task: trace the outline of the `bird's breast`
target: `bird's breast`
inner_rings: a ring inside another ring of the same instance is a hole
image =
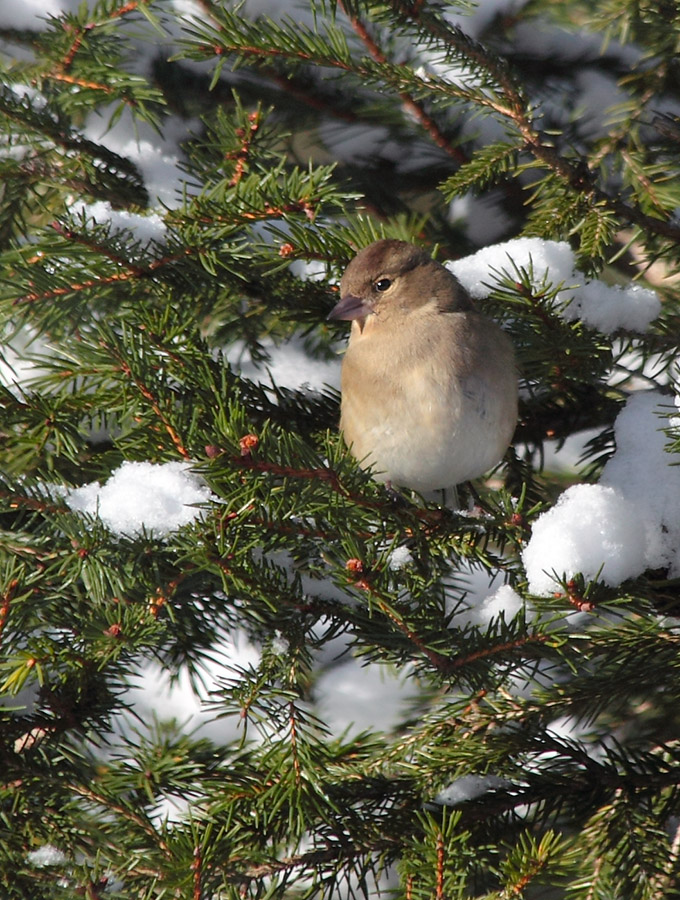
[[[401,340],[408,335],[397,334],[391,341],[364,328],[362,332],[353,332],[343,363],[341,428],[345,440],[359,462],[373,466],[376,477],[421,491],[450,486],[481,474],[497,462],[511,437],[511,427],[502,420],[512,418],[507,398],[512,394],[498,390],[499,373],[490,364],[487,376],[483,367],[470,367],[468,359],[452,351],[450,336],[432,331],[415,346],[413,340]],[[511,383],[514,375],[507,373]]]

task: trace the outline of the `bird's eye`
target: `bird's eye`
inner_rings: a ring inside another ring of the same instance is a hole
[[[380,292],[384,292],[388,290],[392,283],[391,279],[387,278],[382,278],[374,283],[374,287],[376,291]]]

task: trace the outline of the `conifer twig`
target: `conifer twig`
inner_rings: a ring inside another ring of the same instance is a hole
[[[399,96],[406,111],[414,116],[436,145],[459,163],[467,162],[468,158],[458,146],[452,145],[450,141],[439,128],[436,122],[426,111],[422,103],[415,100],[408,91],[399,91]],[[347,13],[343,0],[338,0],[338,5],[346,15],[352,27],[367,48],[371,56],[377,63],[384,64],[389,61],[367,29],[362,20],[357,17]]]
[[[19,583],[19,579],[15,578],[9,584],[7,588],[0,598],[0,640],[1,638],[9,615],[11,603]]]
[[[480,97],[479,102],[493,109],[502,116],[511,120],[525,141],[525,149],[530,152],[573,189],[591,198],[593,204],[601,203],[626,221],[633,222],[648,231],[668,238],[680,245],[680,227],[656,217],[648,215],[638,208],[596,186],[592,169],[582,160],[569,160],[560,154],[535,125],[533,119],[527,111],[527,104],[508,67],[498,63],[497,59],[480,44],[473,45],[461,32],[458,36],[455,29],[444,26],[435,16],[428,16],[426,22],[423,18],[422,9],[399,0],[392,0],[399,11],[415,21],[421,22],[435,36],[471,58],[493,76],[504,92],[506,103],[499,103],[491,97]]]
[[[191,456],[177,430],[161,408],[159,399],[149,387],[138,377],[134,374],[130,365],[114,347],[107,348],[117,361],[122,371],[137,387],[142,396],[148,401],[154,413],[159,419],[170,437],[177,451],[185,460],[190,461]]]
[[[88,800],[119,815],[138,827],[150,837],[167,858],[171,858],[171,849],[169,845],[159,834],[151,822],[124,805],[91,788],[84,785],[73,782],[67,785],[68,789]]]

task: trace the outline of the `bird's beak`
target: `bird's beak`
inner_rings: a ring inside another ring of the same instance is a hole
[[[370,307],[362,298],[349,294],[342,298],[331,311],[328,316],[329,319],[333,319],[350,321],[368,316],[373,311]]]

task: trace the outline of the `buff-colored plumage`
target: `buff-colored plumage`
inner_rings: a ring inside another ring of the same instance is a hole
[[[517,418],[517,376],[512,344],[506,334],[488,318],[476,311],[468,294],[453,275],[421,249],[401,241],[381,240],[365,248],[351,261],[340,283],[341,300],[330,314],[332,318],[352,320],[351,333],[341,369],[341,432],[356,459],[364,466],[372,465],[376,479],[422,492],[450,487],[481,475],[500,461],[513,435]]]

